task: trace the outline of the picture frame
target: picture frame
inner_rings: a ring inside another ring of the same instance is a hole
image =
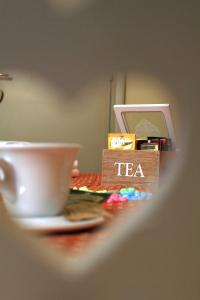
[[[163,114],[165,122],[169,137],[171,139],[172,143],[175,149],[176,147],[176,141],[175,132],[173,124],[171,115],[170,104],[128,104],[118,105],[118,104],[113,106],[116,118],[119,128],[122,133],[129,133],[128,130],[128,126],[126,122],[126,120],[124,116],[124,113],[133,112],[160,112]]]

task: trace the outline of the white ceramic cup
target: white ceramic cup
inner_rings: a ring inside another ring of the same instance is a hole
[[[0,143],[0,191],[6,208],[11,215],[21,217],[45,217],[59,215],[62,211],[67,199],[73,164],[80,150],[80,145],[76,144],[54,143],[41,143],[7,142],[4,144]]]

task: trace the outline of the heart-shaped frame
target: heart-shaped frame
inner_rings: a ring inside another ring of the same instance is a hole
[[[73,91],[97,75],[124,69],[156,75],[172,89],[180,109],[183,121],[182,136],[189,147],[184,146],[180,168],[177,172],[176,180],[172,178],[173,184],[168,183],[158,196],[161,203],[156,207],[150,207],[139,216],[136,225],[128,215],[122,227],[104,249],[91,253],[77,270],[71,268],[68,263],[62,265],[70,271],[59,272],[55,265],[61,266],[59,258],[49,253],[48,257],[44,260],[45,253],[38,253],[41,249],[38,244],[18,229],[14,228],[5,215],[1,215],[0,233],[1,237],[0,256],[1,293],[2,299],[97,299],[191,299],[199,299],[200,294],[197,279],[199,275],[199,234],[198,236],[200,203],[198,198],[199,192],[199,144],[198,139],[199,117],[199,51],[199,34],[200,22],[198,14],[199,6],[194,0],[187,3],[153,1],[144,3],[126,0],[122,3],[99,1],[94,2],[88,9],[76,15],[66,17],[66,21],[55,15],[51,29],[56,33],[59,41],[67,37],[67,47],[60,52],[64,53],[67,48],[65,65],[71,73],[64,78],[67,82],[66,87]],[[61,66],[54,57],[58,57],[59,48],[53,49],[58,52],[45,51],[51,44],[50,34],[46,36],[46,46],[42,41],[51,18],[45,18],[47,10],[43,0],[39,11],[36,2],[21,1],[21,5],[8,2],[0,8],[6,18],[1,18],[2,29],[1,60],[3,66],[14,66],[18,69],[29,68],[55,79]],[[21,35],[14,35],[12,31],[14,22]],[[58,84],[62,85],[65,72],[63,67]],[[48,65],[50,58],[54,72],[50,72]],[[38,59],[42,60],[45,56],[46,60],[44,64],[37,64]],[[30,60],[32,49],[36,49],[31,63]],[[24,20],[31,25],[25,28],[22,22]],[[16,50],[9,55],[11,47]],[[20,61],[20,52],[24,57]],[[3,28],[7,28],[6,35]],[[29,34],[24,36],[28,29]]]

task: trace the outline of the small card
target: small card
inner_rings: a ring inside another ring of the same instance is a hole
[[[129,134],[123,133],[125,134],[119,133],[109,133],[108,136],[108,149],[117,150],[135,150],[135,146],[136,136],[135,134]]]

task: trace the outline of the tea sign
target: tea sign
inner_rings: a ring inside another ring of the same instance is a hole
[[[102,156],[102,186],[109,186],[119,184],[127,187],[130,186],[138,188],[145,191],[150,191],[156,187],[158,183],[159,179],[160,159],[160,151],[124,150],[116,150],[104,149]]]
[[[133,163],[126,163],[120,162],[116,162],[115,161],[114,166],[117,165],[118,167],[117,176],[121,176],[134,177],[144,177],[144,176],[140,163],[138,166],[134,174],[133,169]],[[123,164],[125,168],[125,172],[126,173],[122,174],[122,168]]]

